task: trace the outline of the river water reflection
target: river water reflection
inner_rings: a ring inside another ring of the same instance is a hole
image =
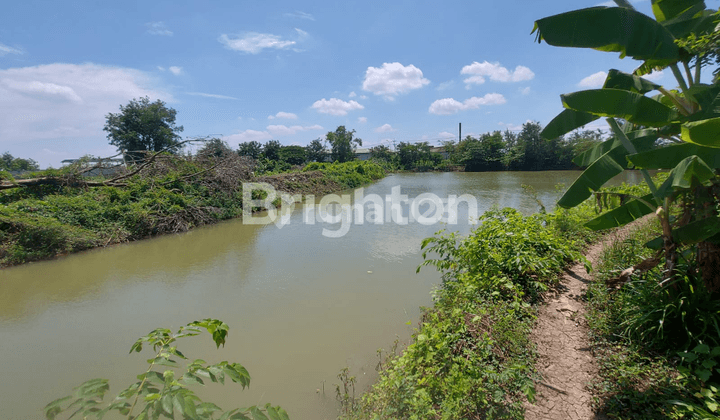
[[[208,317],[223,319],[231,328],[225,348],[216,349],[208,337],[177,343],[186,355],[211,361],[227,360],[242,363],[252,375],[251,388],[243,391],[236,383],[208,387],[199,393],[226,409],[270,402],[286,409],[292,419],[328,419],[336,417],[334,386],[339,370],[347,366],[358,379],[358,393],[374,380],[377,348],[390,348],[396,338],[405,343],[417,322],[421,306],[432,305],[430,291],[439,281],[439,274],[430,267],[415,275],[415,268],[421,263],[420,242],[444,226],[425,226],[417,223],[352,226],[342,238],[327,238],[320,233],[328,225],[303,223],[298,209],[285,227],[248,225],[237,219],[179,234],[78,254],[0,271],[0,405],[3,419],[43,419],[42,407],[88,378],[100,377],[111,379],[110,399],[144,370],[149,353],[127,354],[134,340],[157,327],[177,327],[191,321]],[[579,172],[528,172],[395,174],[365,188],[365,194],[388,195],[395,185],[411,198],[430,191],[438,196],[470,194],[477,198],[480,213],[493,206],[514,207],[527,214],[537,211],[536,201],[524,194],[520,184],[531,184],[548,208],[557,198],[556,183],[571,184]],[[446,228],[468,233],[467,216],[461,213],[458,225]],[[640,182],[639,174],[628,173],[613,181]]]

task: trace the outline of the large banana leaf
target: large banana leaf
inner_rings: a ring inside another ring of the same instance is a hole
[[[716,169],[720,169],[720,150],[691,143],[683,143],[655,149],[640,153],[628,155],[627,158],[635,167],[647,169],[671,169],[676,167],[680,162],[686,158],[694,155],[699,157],[710,167]]]
[[[618,89],[593,89],[561,95],[563,105],[567,108],[602,116],[620,118],[639,125],[654,127],[662,127],[678,119],[679,115],[675,109],[668,107],[657,101],[637,93]]]
[[[549,44],[555,46],[589,48],[605,51],[621,52],[621,57],[628,56],[640,60],[663,60],[669,64],[679,61],[681,52],[679,48],[674,42],[674,37],[665,27],[651,18],[632,9],[617,7],[592,7],[551,16],[536,21],[533,31],[537,30],[537,42],[544,40]]]
[[[595,218],[585,223],[585,226],[593,230],[601,230],[615,227],[622,226],[654,211],[655,209],[638,200],[632,200],[622,206],[602,214]],[[640,198],[645,202],[651,203],[653,200],[653,195],[649,194]]]
[[[716,176],[714,172],[702,159],[697,156],[688,156],[677,164],[670,173],[668,177],[658,189],[657,193],[660,198],[669,196],[675,191],[679,189],[689,189],[693,186],[693,182],[708,186],[712,184],[712,181]]]
[[[580,154],[573,159],[573,163],[580,167],[586,167],[611,150],[623,144],[618,138],[613,137],[595,146]],[[654,135],[657,139],[657,130],[653,129],[643,129],[630,132],[625,135],[631,140],[632,140],[642,137],[646,137]]]
[[[678,18],[690,11],[700,8],[700,10],[704,10],[706,8],[704,0],[652,0],[652,10],[657,22],[662,23]],[[697,12],[696,10],[690,17]]]
[[[687,142],[709,147],[714,148],[720,148],[720,117],[687,123],[682,126],[682,139]],[[720,149],[716,152],[720,153]]]
[[[684,244],[692,244],[700,242],[712,237],[720,232],[720,218],[715,217],[708,218],[694,221],[684,226],[673,229],[672,234],[674,242]],[[659,249],[663,246],[663,241],[662,237],[658,237],[644,244],[647,247],[653,249]]]
[[[548,140],[557,138],[600,118],[601,117],[590,114],[570,109],[565,109],[552,120],[541,132],[541,137]]]
[[[714,30],[716,18],[713,11],[707,10],[700,10],[700,13],[690,17],[680,16],[670,21],[663,23],[666,29],[677,39],[681,39],[686,37],[692,33],[699,35],[710,33]],[[705,5],[698,5],[696,9],[688,11],[688,15],[690,15]]]
[[[601,156],[589,165],[570,187],[560,199],[557,204],[564,208],[571,208],[576,206],[584,201],[591,196],[592,192],[598,190],[608,181],[615,176],[623,172],[627,167],[627,162],[625,157],[629,153],[624,146],[617,140],[617,145]],[[651,135],[650,136],[638,138],[631,141],[637,150],[649,150],[653,146],[657,136]]]
[[[611,89],[617,89],[626,90],[641,94],[644,94],[653,90],[660,88],[661,86],[640,77],[631,74],[625,73],[615,69],[608,70],[608,75],[602,88]]]

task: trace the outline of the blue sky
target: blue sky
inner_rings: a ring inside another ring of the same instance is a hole
[[[598,0],[518,1],[374,1],[314,2],[304,1],[132,2],[52,2],[33,0],[13,3],[0,18],[0,151],[34,159],[43,166],[60,166],[61,160],[85,155],[108,156],[115,153],[102,130],[107,112],[116,112],[133,98],[161,99],[177,111],[177,124],[184,126],[183,136],[221,135],[234,149],[242,141],[275,139],[286,145],[304,145],[341,125],[356,130],[365,147],[402,141],[430,141],[433,145],[445,138],[457,138],[458,123],[462,122],[463,135],[518,128],[529,119],[546,124],[562,109],[559,94],[599,86],[608,68],[632,71],[638,63],[612,53],[552,47],[534,42],[533,22],[545,16],[600,4]],[[651,78],[670,88],[676,86],[669,70]],[[649,0],[633,2],[640,11],[651,15]],[[707,6],[717,8],[720,1],[710,0]]]

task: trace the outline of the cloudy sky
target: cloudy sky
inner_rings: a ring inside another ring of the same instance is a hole
[[[34,159],[44,166],[60,166],[60,160],[86,155],[107,156],[115,153],[103,130],[106,115],[135,98],[161,99],[177,111],[177,124],[184,126],[183,136],[222,136],[233,148],[243,141],[276,139],[283,143],[304,145],[341,125],[355,130],[365,146],[404,141],[429,141],[436,145],[441,139],[457,137],[458,123],[462,122],[463,135],[518,128],[529,119],[545,124],[562,110],[559,94],[600,86],[609,68],[631,71],[638,63],[612,53],[556,48],[534,42],[533,21],[546,16],[598,4],[598,0],[506,1],[362,1],[324,2],[294,1],[142,2],[51,2],[31,0],[14,3],[0,17],[0,151]],[[652,75],[656,82],[675,87],[671,73]],[[640,11],[650,14],[650,0],[634,1]],[[717,8],[720,1],[710,0],[708,6]]]

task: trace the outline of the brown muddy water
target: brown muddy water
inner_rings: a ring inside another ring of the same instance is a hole
[[[322,229],[338,229],[325,223],[305,224],[299,207],[285,226],[244,224],[237,219],[187,232],[68,256],[59,259],[0,270],[0,419],[42,419],[44,404],[67,394],[82,381],[97,377],[110,379],[109,401],[146,369],[150,352],[127,354],[134,340],[157,327],[177,327],[202,318],[220,318],[231,327],[226,346],[217,350],[208,335],[178,341],[178,346],[187,356],[213,362],[225,360],[242,363],[252,375],[251,387],[243,391],[238,384],[209,385],[198,394],[226,409],[270,402],[286,409],[292,419],[331,419],[337,416],[334,384],[340,383],[336,376],[345,366],[358,378],[358,394],[376,378],[377,350],[390,348],[396,339],[405,344],[418,320],[421,306],[432,306],[431,290],[440,282],[439,274],[430,267],[415,275],[415,269],[422,261],[420,246],[422,239],[443,228],[468,233],[467,214],[461,204],[457,226],[391,223],[352,225],[344,236],[335,239],[323,236]],[[493,206],[514,207],[527,214],[537,211],[537,203],[523,192],[521,184],[531,184],[549,209],[557,198],[555,184],[571,184],[579,172],[535,172],[395,174],[365,188],[364,193],[386,197],[394,186],[411,198],[430,192],[442,198],[465,194],[476,196],[480,213]],[[613,181],[641,182],[640,174],[628,173]]]

